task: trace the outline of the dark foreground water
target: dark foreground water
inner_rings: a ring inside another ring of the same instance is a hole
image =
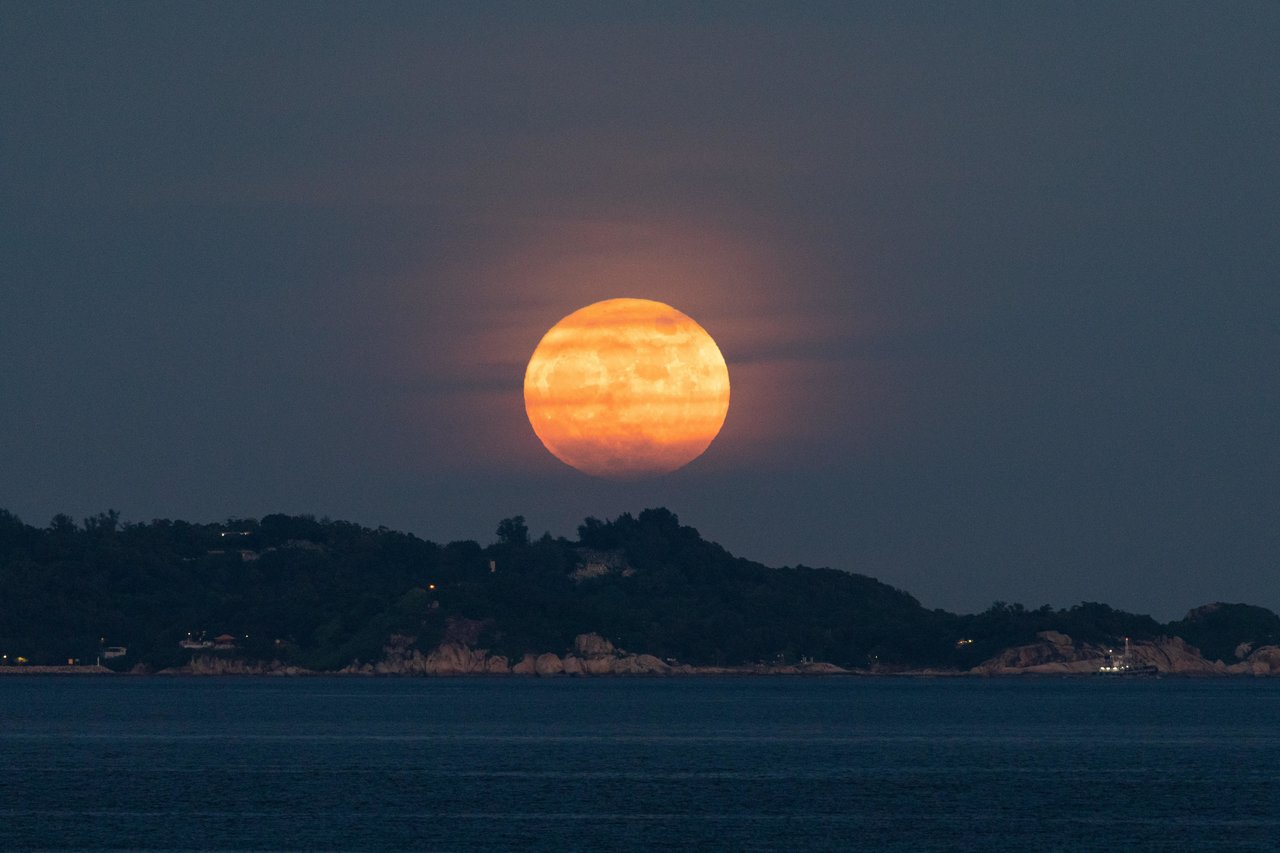
[[[66,678],[0,677],[0,848],[399,849],[469,850],[638,848],[944,850],[1280,850],[1280,680],[1026,680],[845,678],[567,679],[464,679],[450,680]]]

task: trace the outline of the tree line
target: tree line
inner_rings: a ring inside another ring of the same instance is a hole
[[[39,529],[0,509],[0,652],[11,665],[19,656],[32,663],[93,662],[108,647],[126,647],[128,654],[103,661],[111,667],[156,669],[183,664],[195,653],[222,654],[328,670],[379,658],[390,637],[400,635],[425,653],[465,623],[477,644],[503,655],[567,650],[579,633],[598,632],[622,648],[692,664],[715,665],[822,660],[853,668],[969,668],[1007,647],[1033,641],[1040,631],[1057,630],[1080,642],[1110,643],[1176,633],[1212,657],[1229,660],[1240,642],[1280,643],[1280,618],[1266,609],[1237,604],[1203,608],[1172,624],[1087,601],[1063,610],[997,602],[982,613],[963,615],[925,608],[906,592],[857,573],[801,566],[772,568],[732,555],[660,507],[607,520],[587,518],[572,539],[545,534],[534,540],[522,516],[500,520],[491,544],[462,541],[439,545],[407,533],[309,516],[272,515],[206,524],[170,520],[125,524],[113,510],[80,521],[61,514]]]

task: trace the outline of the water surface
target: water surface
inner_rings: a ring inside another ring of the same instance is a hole
[[[663,679],[39,678],[0,678],[0,848],[405,849],[462,850],[624,848],[959,850],[1278,850],[1280,825],[1280,680],[933,679],[764,677]]]

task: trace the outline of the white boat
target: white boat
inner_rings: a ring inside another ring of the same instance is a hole
[[[1135,664],[1131,657],[1130,638],[1126,636],[1124,640],[1124,652],[1118,655],[1113,648],[1108,650],[1103,663],[1099,668],[1099,674],[1114,676],[1156,675],[1160,672],[1154,664]]]

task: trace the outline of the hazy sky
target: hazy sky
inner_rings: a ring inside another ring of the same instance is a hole
[[[1090,599],[1168,619],[1209,600],[1248,601],[1280,610],[1280,3],[1104,4],[137,3],[0,3],[0,504],[34,524],[116,508],[130,521],[308,513],[409,530],[431,540],[491,539],[499,518],[523,513],[534,532],[573,536],[581,520],[662,505],[740,557],[859,570],[914,593],[925,605],[971,612],[996,599],[1063,606]],[[733,397],[725,428],[705,456],[674,475],[633,484],[593,480],[555,461],[533,436],[520,398],[524,366],[544,331],[577,307],[617,295],[664,300],[693,317],[717,339],[729,365]]]

